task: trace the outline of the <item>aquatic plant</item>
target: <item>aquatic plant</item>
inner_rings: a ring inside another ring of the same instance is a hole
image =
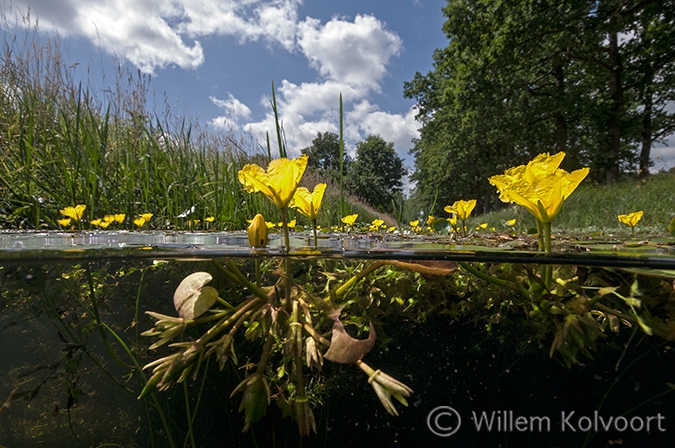
[[[308,435],[316,426],[311,399],[318,380],[308,381],[306,377],[318,375],[325,360],[345,364],[357,364],[368,376],[369,382],[388,413],[398,415],[391,398],[405,405],[412,391],[408,386],[378,370],[372,368],[362,359],[375,345],[376,335],[372,320],[368,324],[368,339],[356,339],[347,333],[342,322],[341,313],[346,304],[345,297],[360,281],[386,265],[431,275],[451,273],[453,269],[430,267],[421,264],[392,261],[375,261],[355,271],[343,282],[333,282],[325,288],[306,287],[296,282],[291,259],[283,259],[283,268],[276,271],[278,278],[271,286],[263,286],[257,266],[255,284],[231,261],[213,263],[219,273],[232,283],[248,291],[235,300],[222,298],[217,290],[207,285],[213,277],[205,272],[196,272],[185,278],[173,295],[177,317],[148,312],[156,321],[154,327],[143,335],[160,337],[150,348],[157,348],[185,334],[189,328],[198,327],[201,335],[195,339],[169,344],[176,351],[146,365],[144,369],[152,369],[152,374],[140,396],[144,397],[155,389],[164,390],[198,372],[203,361],[213,354],[221,369],[229,361],[237,363],[236,348],[238,335],[243,333],[246,339],[260,341],[263,347],[259,361],[246,369],[247,375],[230,395],[243,394],[239,410],[245,414],[244,430],[264,416],[271,401],[273,384],[277,404],[297,421],[300,435]],[[286,209],[293,199],[305,160],[274,160],[267,170],[251,166],[245,167],[240,174],[241,183],[252,192],[262,192],[272,200],[284,219]],[[266,227],[263,216],[257,215],[248,227],[249,242],[255,251],[262,251],[267,241]],[[285,219],[282,223],[286,252],[291,253]],[[312,291],[329,290],[323,298]],[[330,327],[330,338],[323,333]]]
[[[324,194],[327,184],[323,183],[320,183],[315,186],[313,191],[310,193],[308,189],[304,187],[298,187],[294,195],[291,203],[291,207],[295,208],[309,219],[311,225],[313,230],[314,242],[314,246],[316,247],[318,243],[317,236],[317,218],[321,207]]]
[[[539,233],[543,238],[543,248],[546,253],[551,253],[551,224],[555,219],[562,208],[565,201],[584,179],[588,174],[590,168],[583,168],[570,173],[558,168],[565,156],[565,152],[560,152],[552,156],[548,153],[540,154],[527,164],[507,169],[504,174],[490,177],[489,182],[496,187],[500,195],[500,199],[505,202],[515,203],[524,207],[537,219],[537,225],[543,227]]]
[[[468,201],[462,200],[457,201],[451,205],[445,207],[444,210],[448,213],[455,214],[458,219],[462,222],[462,231],[464,236],[466,236],[466,226],[465,222],[471,214],[476,205],[477,201],[474,199]]]
[[[643,217],[644,211],[639,211],[637,212],[632,212],[628,214],[622,214],[618,215],[618,220],[622,223],[628,225],[631,229],[631,237],[634,238],[634,234],[635,228],[638,223],[641,219]]]

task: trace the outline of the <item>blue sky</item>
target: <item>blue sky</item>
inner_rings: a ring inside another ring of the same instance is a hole
[[[205,124],[231,129],[264,141],[265,131],[274,132],[270,103],[273,79],[276,86],[277,100],[291,155],[296,155],[320,132],[339,132],[339,95],[343,94],[346,139],[349,151],[370,134],[377,134],[395,145],[398,154],[412,167],[413,161],[408,152],[420,126],[414,119],[413,101],[403,98],[403,82],[412,80],[416,71],[425,73],[432,68],[433,50],[448,45],[442,30],[444,0],[343,0],[334,2],[310,0],[76,0],[1,0],[5,11],[28,10],[42,33],[58,33],[71,62],[78,62],[100,76],[101,67],[108,73],[115,58],[152,76],[151,89],[160,107],[165,93],[174,112],[185,111]]]
[[[162,107],[164,92],[174,113],[186,113],[199,119],[203,124],[238,132],[264,142],[265,132],[275,133],[271,110],[271,81],[275,82],[280,115],[285,129],[290,155],[295,156],[320,132],[338,132],[339,94],[343,94],[347,150],[353,153],[356,143],[375,133],[393,144],[410,169],[414,162],[408,152],[419,133],[412,101],[403,98],[403,82],[412,80],[416,71],[425,73],[432,68],[433,50],[448,45],[442,30],[444,0],[341,0],[337,1],[299,0],[0,0],[3,13],[29,10],[33,20],[37,18],[41,32],[58,34],[71,62],[79,62],[84,73],[88,67],[100,79],[101,68],[112,78],[114,61],[121,60],[129,67],[152,75],[151,90],[158,108]],[[656,169],[675,167],[675,139],[672,135],[666,145],[655,145],[652,154]]]

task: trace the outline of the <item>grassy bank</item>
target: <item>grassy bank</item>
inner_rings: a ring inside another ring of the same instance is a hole
[[[598,186],[587,183],[580,186],[566,201],[563,209],[556,219],[553,226],[554,232],[587,234],[591,232],[601,232],[622,235],[630,235],[630,229],[618,221],[617,215],[643,210],[645,215],[636,227],[636,235],[665,235],[669,224],[675,215],[675,172],[663,172],[642,180],[632,179],[623,181],[617,184]],[[521,206],[510,206],[502,210],[472,218],[472,224],[486,222],[497,230],[506,229],[505,222],[513,218],[517,219],[516,230],[523,232],[534,225],[534,218]]]

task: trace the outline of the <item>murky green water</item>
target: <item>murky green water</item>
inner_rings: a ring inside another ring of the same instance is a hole
[[[267,264],[270,277],[277,262],[285,257],[277,237],[266,251],[250,251],[245,234],[186,234],[111,232],[107,233],[0,233],[0,403],[0,447],[101,447],[192,446],[187,413],[193,414],[192,431],[196,446],[300,446],[296,425],[272,404],[265,418],[243,434],[243,415],[237,411],[241,396],[229,397],[232,390],[244,377],[243,365],[257,362],[260,347],[242,338],[238,351],[239,363],[219,370],[215,362],[204,365],[198,376],[143,401],[137,398],[145,383],[138,368],[170,352],[169,348],[147,349],[156,340],[139,335],[153,325],[145,311],[176,315],[171,298],[182,278],[195,271],[213,272],[215,288],[225,297],[230,287],[209,260],[234,260],[245,272],[252,273],[255,259]],[[398,406],[399,417],[388,416],[360,371],[352,365],[325,364],[320,377],[326,393],[317,398],[323,405],[314,409],[318,432],[302,440],[302,446],[590,446],[629,445],[641,440],[640,446],[671,446],[675,426],[675,396],[667,384],[675,383],[675,351],[668,340],[629,331],[607,335],[593,357],[568,369],[535,338],[520,338],[519,329],[481,318],[457,319],[459,299],[444,295],[452,275],[422,282],[425,286],[412,293],[407,276],[390,283],[384,274],[370,285],[364,308],[378,316],[378,344],[366,359],[414,389],[407,408]],[[649,272],[662,276],[675,268],[675,248],[671,242],[629,243],[614,241],[568,242],[551,257],[542,257],[524,240],[498,242],[435,240],[389,235],[372,236],[332,235],[320,239],[318,250],[310,247],[308,238],[300,234],[291,243],[296,280],[317,279],[327,282],[370,260],[430,260],[479,262],[494,266],[581,266]],[[597,412],[606,417],[652,417],[650,430],[584,430],[587,415],[592,421]],[[464,419],[461,432],[441,438],[429,429],[429,417],[440,405],[456,408]],[[550,430],[515,429],[511,419],[519,416],[550,418]],[[478,430],[470,418],[499,411],[504,427]],[[675,297],[656,297],[670,307],[675,307]],[[574,412],[567,428],[562,412]],[[304,285],[322,291],[326,284]],[[663,431],[656,426],[660,414]],[[488,317],[499,320],[499,312]]]

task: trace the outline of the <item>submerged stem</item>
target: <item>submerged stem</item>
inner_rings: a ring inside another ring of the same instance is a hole
[[[475,276],[485,281],[495,284],[499,286],[506,287],[522,294],[525,298],[530,298],[530,295],[527,291],[522,285],[497,278],[472,267],[471,265],[466,262],[457,262],[457,264]]]

